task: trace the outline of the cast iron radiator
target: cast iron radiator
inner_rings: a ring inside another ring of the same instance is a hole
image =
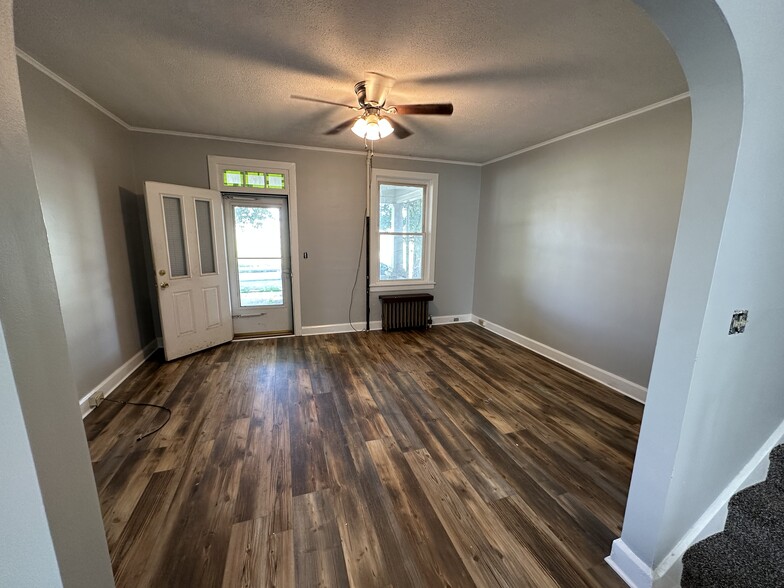
[[[427,329],[429,320],[428,302],[433,300],[433,295],[424,293],[413,293],[411,294],[389,295],[379,295],[382,305],[382,329],[386,331],[418,328]]]

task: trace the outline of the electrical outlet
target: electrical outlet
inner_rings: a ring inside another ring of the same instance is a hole
[[[747,324],[748,318],[748,310],[737,310],[733,313],[729,330],[729,335],[738,334],[744,333]]]
[[[459,317],[454,317],[453,320],[453,322],[459,322]]]

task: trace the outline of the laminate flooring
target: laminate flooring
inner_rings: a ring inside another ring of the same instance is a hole
[[[166,416],[158,409],[103,403],[86,418],[85,424],[116,582],[119,587],[396,586],[623,587],[603,560],[620,531],[642,410],[638,403],[472,324],[455,324],[418,332],[371,332],[234,342],[169,363],[157,355],[145,363],[112,394],[112,399],[164,404],[172,410],[171,421],[159,432],[137,442],[137,437],[158,425]]]

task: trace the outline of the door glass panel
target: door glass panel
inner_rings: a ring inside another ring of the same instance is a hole
[[[171,277],[183,277],[189,274],[182,215],[182,210],[181,201],[178,197],[163,196],[163,202],[170,271]]]
[[[281,258],[280,209],[276,207],[248,206],[234,206],[237,258]]]
[[[238,259],[238,269],[240,293],[240,303],[242,307],[255,306],[283,305],[282,268],[280,259]]]
[[[206,274],[215,273],[215,258],[212,225],[212,216],[211,205],[209,201],[201,200],[195,200],[200,260],[202,274]]]
[[[410,280],[422,278],[422,251],[423,237],[419,235],[395,235],[381,234],[380,240],[379,262],[380,260],[379,276],[380,280]]]
[[[240,305],[246,307],[283,305],[283,286],[280,207],[274,206],[234,206],[235,235],[239,283]]]

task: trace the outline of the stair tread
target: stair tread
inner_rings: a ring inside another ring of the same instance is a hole
[[[683,556],[683,569],[682,584],[683,588],[737,588],[784,587],[784,569],[763,556],[756,550],[751,549],[742,542],[726,533],[718,533],[703,540],[689,548]]]
[[[784,514],[784,491],[779,487],[773,484],[766,482],[762,482],[749,487],[732,496],[729,503],[729,517],[735,512],[741,512],[751,514],[758,514],[764,517],[774,516],[778,521]]]
[[[768,481],[781,487],[784,489],[784,444],[775,447],[770,454],[770,462],[768,474]]]

